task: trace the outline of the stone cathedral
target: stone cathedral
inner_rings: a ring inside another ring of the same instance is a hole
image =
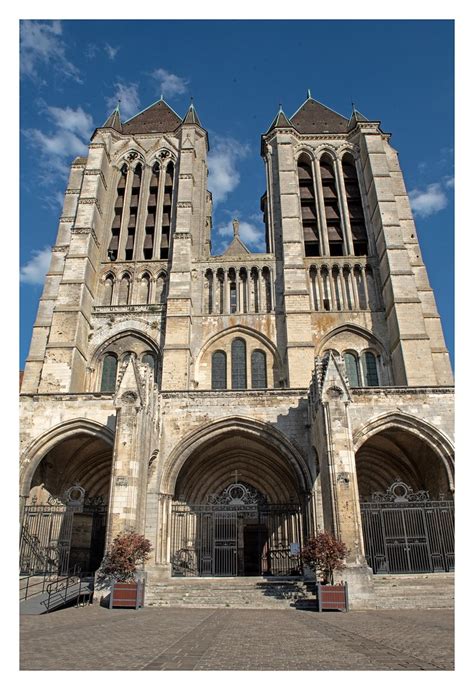
[[[146,569],[149,583],[173,582],[173,578],[240,576],[302,578],[300,547],[320,529],[334,533],[350,548],[343,577],[349,584],[352,606],[363,606],[379,573],[449,572],[454,569],[454,521],[453,380],[439,317],[423,260],[397,154],[380,122],[368,119],[356,110],[346,119],[309,95],[290,119],[281,108],[260,142],[267,187],[260,199],[266,246],[265,253],[251,253],[239,235],[239,219],[233,221],[234,237],[222,255],[211,252],[212,194],[207,190],[209,138],[193,104],[182,118],[162,99],[123,123],[118,107],[92,135],[87,156],[73,160],[57,236],[34,327],[21,390],[21,573],[66,572],[74,567],[94,573],[113,537],[128,527],[147,536],[154,548]]]

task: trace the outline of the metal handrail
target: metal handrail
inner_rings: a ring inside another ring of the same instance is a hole
[[[67,595],[72,586],[79,584],[79,591],[77,592],[76,605],[78,605],[80,599],[83,594],[81,576],[83,576],[79,569],[79,565],[76,565],[71,573],[49,584],[45,589],[49,597],[40,603],[45,607],[47,613],[51,608],[53,603],[54,607],[59,603],[67,603]],[[89,600],[91,599],[92,593],[87,586]]]

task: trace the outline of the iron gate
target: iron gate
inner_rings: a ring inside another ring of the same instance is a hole
[[[81,487],[75,485],[68,490],[65,500],[50,496],[46,504],[37,504],[34,500],[24,508],[21,523],[20,546],[20,574],[25,575],[54,574],[67,574],[71,566],[78,565],[84,571],[91,571],[97,568],[103,556],[107,507],[101,496],[89,498]]]
[[[211,496],[208,504],[190,506],[183,502],[173,502],[171,517],[171,553],[172,575],[179,576],[293,575],[302,574],[299,546],[302,542],[302,513],[300,505],[288,504],[268,504],[258,492],[247,484],[240,483],[231,485],[219,496]]]
[[[385,493],[379,492],[373,494],[370,501],[361,503],[361,511],[366,560],[374,573],[415,573],[449,571],[454,570],[454,500],[431,500],[428,491],[413,492],[409,486],[400,480],[396,480]]]

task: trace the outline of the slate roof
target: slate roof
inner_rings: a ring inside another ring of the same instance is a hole
[[[103,126],[105,128],[109,127],[114,129],[118,131],[122,131],[122,127],[120,118],[119,107],[117,106],[113,112],[109,116]]]
[[[349,122],[346,118],[310,97],[309,97],[290,119],[293,126],[302,134],[316,134],[329,133],[334,134],[347,132]]]
[[[201,127],[202,127],[198,116],[193,104],[191,102],[191,104],[183,120],[183,124],[195,124]]]
[[[181,119],[163,99],[156,102],[126,122],[122,126],[122,132],[125,134],[131,134],[158,133],[173,132],[182,123]]]
[[[270,126],[267,132],[269,132],[273,129],[278,127],[293,128],[294,126],[288,119],[280,106],[280,109],[277,114],[277,115]]]

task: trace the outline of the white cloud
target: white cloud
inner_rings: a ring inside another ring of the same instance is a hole
[[[248,146],[242,144],[234,139],[216,136],[214,139],[215,143],[208,156],[208,165],[209,169],[208,186],[212,194],[214,207],[226,199],[229,193],[233,191],[238,185],[240,181],[240,175],[237,169],[237,162],[248,155],[249,151]]]
[[[104,49],[106,53],[110,60],[114,60],[119,50],[119,47],[114,47],[107,43],[104,45]]]
[[[239,224],[239,235],[241,240],[252,249],[264,250],[265,248],[264,226],[245,221],[241,221]],[[233,228],[232,221],[227,222],[229,223],[219,225],[216,230],[216,231],[219,236],[225,238],[232,238],[234,233]],[[239,214],[234,212],[233,217],[239,218]]]
[[[424,189],[415,189],[409,192],[409,196],[413,213],[423,218],[435,214],[445,208],[448,204],[448,200],[441,184],[439,183],[434,183],[429,185]]]
[[[38,149],[40,154],[39,161],[41,172],[41,184],[46,185],[53,183],[57,184],[57,177],[63,178],[67,176],[72,157],[87,154],[87,142],[93,130],[93,118],[80,107],[76,109],[68,107],[62,108],[51,106],[45,106],[46,111],[55,128],[55,132],[47,133],[38,129],[30,129],[22,131],[30,144]]]
[[[58,128],[78,135],[84,139],[90,138],[93,130],[93,120],[90,114],[86,113],[80,106],[75,110],[69,107],[62,108],[51,106],[47,108],[51,118]]]
[[[22,74],[33,79],[39,79],[38,70],[41,66],[51,68],[66,77],[71,78],[82,84],[79,71],[66,57],[65,50],[66,46],[61,38],[62,28],[60,20],[49,23],[44,23],[37,21],[25,20],[20,23],[20,69]]]
[[[448,187],[450,189],[454,188],[455,184],[455,181],[454,176],[453,176],[446,178],[444,182],[447,188]]]
[[[115,85],[115,91],[113,96],[107,98],[107,107],[111,110],[116,107],[118,101],[120,101],[120,112],[123,119],[126,120],[130,118],[140,110],[140,102],[138,92],[138,84],[134,83],[126,84],[118,81]]]
[[[35,285],[42,285],[49,267],[51,256],[51,249],[48,245],[41,250],[34,250],[32,253],[32,258],[20,268],[20,282]]]
[[[159,87],[159,92],[165,97],[171,97],[176,95],[180,95],[186,92],[189,80],[178,76],[162,68],[160,68],[153,71],[151,75],[158,83]]]

